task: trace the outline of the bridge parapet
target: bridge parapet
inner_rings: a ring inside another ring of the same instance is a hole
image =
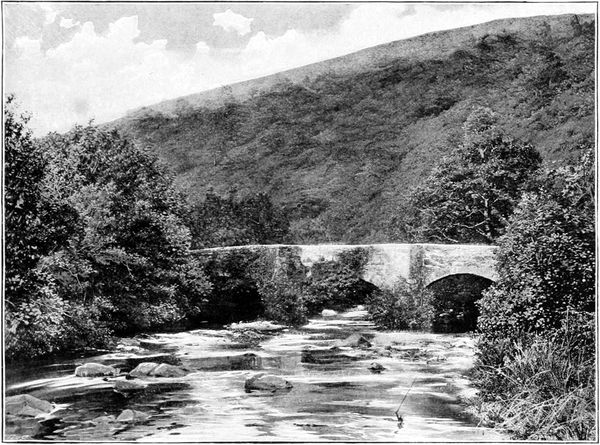
[[[267,251],[279,256],[281,251],[292,252],[298,255],[301,263],[310,270],[316,262],[336,260],[342,252],[348,252],[360,247],[368,252],[368,261],[363,272],[363,279],[382,289],[390,289],[402,279],[423,288],[446,276],[458,274],[473,274],[495,281],[497,278],[495,253],[498,247],[486,245],[403,244],[384,244],[354,245],[332,244],[304,245],[256,245],[238,246],[203,249],[201,252],[217,255],[221,252],[229,252],[238,250]]]

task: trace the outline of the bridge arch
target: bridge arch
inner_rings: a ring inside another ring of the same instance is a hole
[[[481,298],[484,291],[492,285],[494,276],[485,277],[481,274],[465,273],[451,273],[440,277],[426,286],[430,296],[430,303],[433,309],[432,328],[433,332],[467,332],[476,330],[479,311],[476,303]]]
[[[492,270],[486,270],[484,269],[480,270],[464,269],[462,270],[456,270],[440,273],[426,278],[423,284],[423,288],[427,288],[435,283],[446,278],[459,275],[469,275],[486,279],[493,283],[497,281],[497,274]]]

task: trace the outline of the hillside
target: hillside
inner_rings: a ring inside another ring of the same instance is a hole
[[[295,242],[339,241],[344,242],[389,242],[388,225],[397,205],[408,188],[418,183],[447,149],[460,141],[462,123],[475,105],[487,105],[502,116],[501,124],[509,134],[536,145],[547,162],[563,161],[577,155],[579,146],[594,142],[594,17],[570,15],[494,21],[483,25],[430,34],[364,50],[357,53],[271,76],[141,109],[112,124],[134,137],[139,143],[150,146],[175,170],[177,183],[193,201],[202,199],[209,187],[222,194],[235,186],[241,195],[263,191],[290,211]]]

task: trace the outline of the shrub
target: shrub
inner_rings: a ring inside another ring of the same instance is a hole
[[[568,312],[593,312],[595,303],[595,225],[593,156],[591,152],[584,157],[579,165],[561,168],[547,173],[541,180],[539,192],[524,196],[511,220],[505,236],[500,239],[498,261],[499,281],[487,291],[479,302],[481,313],[478,324],[485,335],[493,337],[512,336],[521,331],[550,332],[559,327]]]
[[[501,237],[498,259],[499,281],[486,291],[479,303],[481,311],[479,326],[482,332],[475,371],[476,383],[481,389],[483,417],[493,420],[511,431],[518,439],[595,440],[595,336],[594,319],[595,287],[595,221],[593,156],[589,151],[579,164],[547,172],[539,181],[539,191],[523,198],[511,220],[505,236]]]
[[[489,424],[495,424],[507,429],[517,439],[540,440],[595,440],[594,344],[593,336],[587,337],[580,329],[588,333],[593,332],[593,320],[576,317],[569,327],[565,326],[551,337],[541,335],[527,336],[519,340],[500,339],[492,342],[485,340],[479,344],[480,351],[475,375],[475,381],[481,389],[483,420]]]
[[[275,279],[263,285],[259,290],[263,304],[265,308],[264,316],[268,319],[284,324],[292,326],[299,326],[307,323],[307,311],[304,302],[304,291],[302,286],[282,278],[283,279]]]
[[[380,327],[387,329],[397,329],[426,330],[430,329],[433,316],[433,309],[431,304],[432,294],[426,290],[420,290],[415,289],[406,282],[401,282],[392,290],[378,290],[372,293],[367,299],[367,309],[373,321]]]
[[[361,277],[369,256],[369,252],[363,248],[356,248],[349,251],[340,253],[337,259],[330,261],[322,261],[313,265],[310,276],[306,281],[306,303],[309,313],[314,314],[326,308],[342,310],[365,302],[369,294],[375,290],[375,286],[365,281]]]

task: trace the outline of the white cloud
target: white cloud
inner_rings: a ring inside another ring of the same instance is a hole
[[[49,25],[55,22],[58,13],[50,4],[46,3],[35,3],[35,5],[37,5],[41,8],[44,13],[45,16],[44,25]]]
[[[92,23],[86,21],[69,41],[45,52],[41,50],[41,41],[25,37],[17,38],[15,45],[16,60],[10,63],[11,68],[6,74],[7,90],[16,94],[20,102],[33,113],[32,125],[38,134],[53,130],[64,131],[74,123],[83,123],[92,118],[100,122],[120,117],[128,109],[153,103],[172,97],[187,94],[207,87],[202,78],[176,54],[166,50],[167,40],[157,40],[150,43],[134,42],[139,33],[136,17],[121,18],[110,25],[107,33],[103,35],[96,32]]]
[[[68,29],[72,28],[80,24],[79,22],[76,22],[73,20],[74,19],[61,17],[59,24],[60,27]]]
[[[212,25],[222,27],[226,31],[233,31],[237,32],[239,36],[243,36],[251,32],[251,24],[254,19],[252,18],[247,18],[242,15],[235,13],[230,9],[222,13],[217,13],[213,14],[214,21]]]
[[[120,117],[128,110],[222,85],[262,76],[334,57],[371,46],[436,30],[460,27],[504,17],[593,11],[595,5],[579,4],[528,4],[468,5],[461,9],[442,11],[429,5],[417,5],[413,13],[402,4],[359,4],[345,20],[335,28],[325,31],[304,31],[289,29],[281,35],[269,35],[262,31],[254,33],[243,48],[212,49],[203,41],[197,42],[195,54],[188,56],[167,49],[167,40],[157,40],[147,43],[135,41],[140,34],[137,17],[123,17],[111,24],[106,33],[98,33],[91,22],[79,24],[70,40],[44,52],[41,40],[23,36],[16,38],[14,47],[6,53],[5,85],[8,92],[14,92],[22,105],[34,115],[30,123],[37,135],[53,130],[65,131],[76,122],[84,123],[92,117],[101,122]]]

